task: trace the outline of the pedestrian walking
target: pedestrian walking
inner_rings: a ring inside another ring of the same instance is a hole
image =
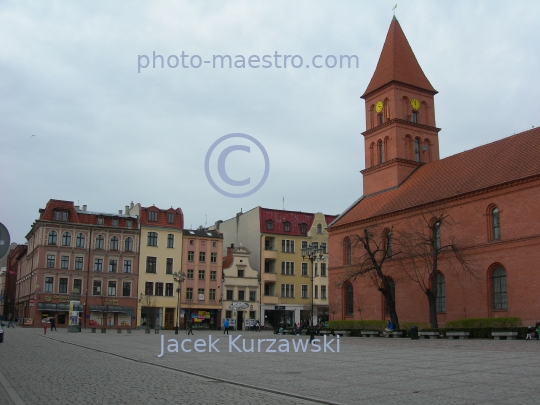
[[[13,324],[13,318],[12,314],[9,314],[8,319],[8,328],[11,327],[15,328],[15,326]]]
[[[189,334],[193,335],[192,322],[193,321],[189,320],[187,322],[188,331],[187,333],[189,336]]]
[[[260,325],[259,320],[256,320],[255,327],[256,329],[255,330],[259,332],[260,332]]]
[[[530,326],[528,326],[527,334],[526,336],[526,340],[532,340],[532,327]]]
[[[51,316],[50,319],[51,331],[55,330],[56,331],[57,331],[55,318]]]
[[[226,318],[224,322],[224,334],[229,334],[229,320]]]

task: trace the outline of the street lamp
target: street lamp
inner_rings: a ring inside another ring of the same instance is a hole
[[[322,261],[324,257],[323,255],[324,249],[318,247],[318,244],[313,243],[310,245],[302,248],[301,251],[303,260],[308,259],[311,263],[312,272],[311,270],[311,276],[308,275],[311,281],[311,317],[310,324],[312,333],[311,334],[310,343],[313,338],[313,332],[314,302],[314,278],[317,277],[314,273],[314,261],[318,260]]]
[[[179,271],[173,273],[173,278],[175,282],[178,282],[178,287],[176,290],[178,297],[177,312],[177,316],[175,330],[175,334],[178,334],[179,327],[180,309],[180,303],[181,287],[181,283],[185,280],[186,276],[187,275],[183,272]]]

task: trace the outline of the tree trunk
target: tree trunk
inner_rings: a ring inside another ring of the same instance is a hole
[[[438,324],[436,306],[436,302],[437,298],[435,294],[430,290],[427,290],[426,293],[428,300],[429,304],[430,322],[430,327],[434,329],[438,329]]]
[[[391,320],[394,325],[395,330],[399,329],[399,325],[398,316],[395,307],[395,301],[389,289],[382,289],[380,290],[383,295],[385,299],[386,307],[388,310]]]

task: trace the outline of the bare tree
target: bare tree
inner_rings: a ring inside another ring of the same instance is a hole
[[[400,256],[401,251],[396,251],[395,247],[399,245],[394,242],[393,228],[387,229],[373,227],[369,227],[364,229],[362,234],[349,236],[351,250],[350,259],[350,265],[343,283],[353,280],[360,276],[369,277],[374,285],[381,293],[385,300],[387,311],[396,329],[399,329],[399,323],[398,316],[396,311],[394,294],[396,278],[391,276],[390,272],[385,265],[386,261],[391,258]],[[353,251],[359,254],[352,254]]]
[[[455,237],[449,232],[455,223],[445,210],[437,212],[423,212],[418,221],[405,230],[399,233],[399,240],[403,254],[400,257],[400,262],[405,274],[412,280],[417,283],[428,299],[431,328],[438,328],[437,313],[437,299],[440,295],[437,281],[439,270],[444,262],[444,267],[457,271],[461,271],[475,278],[471,265],[462,255]],[[440,238],[443,232],[444,237]]]

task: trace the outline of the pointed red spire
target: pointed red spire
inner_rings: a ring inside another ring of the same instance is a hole
[[[415,86],[432,92],[436,95],[437,91],[432,86],[422,70],[404,34],[398,21],[394,16],[389,29],[378,63],[374,73],[368,86],[362,97],[363,99],[368,94],[390,82],[395,81]]]

